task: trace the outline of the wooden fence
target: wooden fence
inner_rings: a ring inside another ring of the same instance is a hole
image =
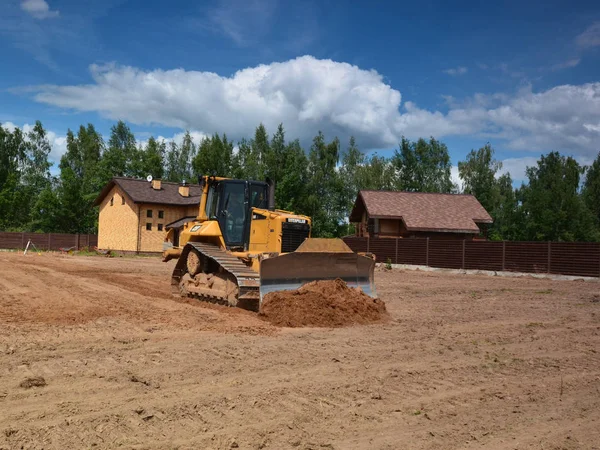
[[[92,247],[97,246],[98,240],[97,235],[85,234],[42,233],[14,232],[0,232],[0,249],[24,249],[29,240],[40,250],[56,250],[72,248],[81,249],[87,247]]]
[[[377,238],[344,237],[344,241],[356,252],[369,252],[375,254],[378,262],[397,264],[419,265],[442,268],[488,270],[493,271],[509,271],[531,273],[544,273],[596,277],[600,277],[600,243],[530,242],[496,242],[489,241]]]

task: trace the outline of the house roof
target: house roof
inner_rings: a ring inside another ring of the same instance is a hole
[[[94,202],[94,206],[98,206],[115,185],[119,186],[125,194],[129,196],[134,203],[141,203],[160,204],[178,206],[199,205],[202,191],[200,186],[196,184],[189,184],[190,192],[190,197],[185,197],[179,194],[178,190],[179,184],[177,183],[161,181],[161,190],[152,189],[152,183],[142,179],[122,177],[114,177],[102,190]]]
[[[478,223],[493,223],[492,218],[474,196],[461,194],[446,194],[363,190],[359,193],[350,216],[350,222],[361,222],[363,212],[366,208],[369,218],[396,219],[402,219],[409,231],[421,231],[479,233]]]
[[[165,227],[166,231],[172,228],[176,229],[181,227],[186,223],[190,222],[196,219],[196,217],[194,216],[186,216],[168,224]]]

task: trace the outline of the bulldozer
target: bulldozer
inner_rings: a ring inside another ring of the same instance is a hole
[[[179,236],[178,245],[164,250],[163,261],[177,259],[171,281],[173,294],[258,311],[264,296],[270,292],[296,289],[309,281],[341,279],[352,287],[359,287],[367,294],[375,298],[374,272],[375,262],[371,256],[354,253],[341,239],[327,239],[311,238],[311,218],[275,208],[275,185],[268,180],[264,182],[232,179],[213,176],[199,176],[201,194],[198,217],[185,224]],[[172,241],[174,229],[167,232],[166,241]]]

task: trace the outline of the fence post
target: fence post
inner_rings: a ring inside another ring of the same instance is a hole
[[[21,247],[23,250],[25,247],[25,241],[24,243],[25,237],[25,232],[20,233],[22,234]]]
[[[464,271],[465,267],[465,251],[466,239],[463,239],[462,248],[462,268]]]
[[[505,263],[506,245],[506,241],[503,240],[502,244],[502,271],[505,271]]]
[[[551,241],[548,241],[548,259],[547,266],[548,264],[547,273],[551,273]]]
[[[52,250],[51,249],[51,234],[53,233],[48,233],[48,251]]]
[[[427,237],[426,240],[426,266],[429,266],[429,237]]]
[[[398,264],[398,243],[399,239],[397,236],[396,241],[395,258],[395,264]]]
[[[76,233],[75,236],[75,246],[78,251],[79,249],[79,233]]]

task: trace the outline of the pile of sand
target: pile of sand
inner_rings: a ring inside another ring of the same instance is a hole
[[[356,324],[369,324],[385,321],[388,317],[385,304],[382,300],[371,298],[360,289],[348,287],[344,281],[338,279],[329,281],[315,281],[304,285],[297,290],[272,292],[264,296],[259,316],[277,326],[294,327],[339,327]]]

